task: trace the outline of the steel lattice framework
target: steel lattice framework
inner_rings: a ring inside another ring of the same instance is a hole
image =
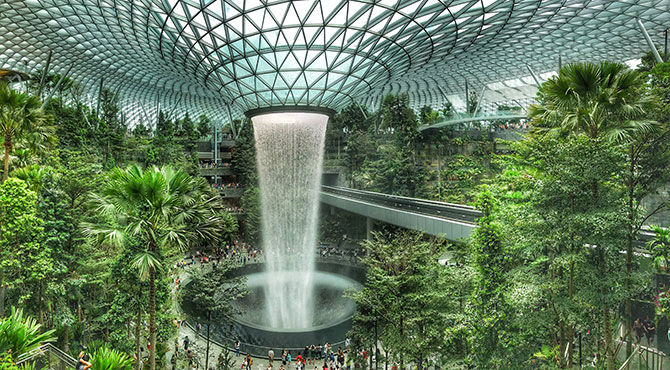
[[[631,60],[650,50],[635,20],[640,18],[654,41],[662,45],[664,32],[670,24],[670,0],[583,1],[563,0],[193,0],[0,0],[0,66],[34,73],[45,67],[48,51],[52,51],[52,71],[62,73],[72,65],[71,77],[81,82],[93,102],[103,78],[105,87],[120,94],[124,112],[132,119],[152,120],[159,108],[180,112],[205,113],[222,123],[252,108],[291,105],[311,105],[339,109],[353,102],[372,107],[387,93],[408,92],[413,106],[440,105],[449,99],[458,107],[463,104],[466,80],[471,92],[486,89],[484,101],[490,103],[532,98],[536,90],[529,71],[534,70],[541,80],[557,69],[559,55],[564,63],[588,60]]]

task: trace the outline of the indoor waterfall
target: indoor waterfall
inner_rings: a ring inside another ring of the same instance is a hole
[[[312,325],[314,273],[316,252],[318,212],[325,134],[328,116],[316,113],[292,113],[265,114],[253,117],[261,198],[263,249],[265,254],[267,273],[267,284],[265,289],[266,307],[273,328],[306,328]]]

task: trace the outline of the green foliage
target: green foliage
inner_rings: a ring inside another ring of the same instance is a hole
[[[382,127],[390,129],[394,132],[395,140],[402,146],[413,146],[418,136],[418,127],[419,123],[413,110],[409,105],[409,98],[407,94],[395,95],[388,94],[383,100],[380,108],[382,116]]]
[[[231,162],[234,173],[239,184],[246,187],[257,185],[256,159],[255,142],[254,137],[253,126],[251,122],[247,122],[238,134],[235,149],[233,153]]]
[[[3,181],[7,180],[9,173],[9,157],[17,145],[34,150],[42,150],[55,144],[56,139],[54,133],[55,129],[52,125],[52,117],[44,112],[40,99],[35,96],[15,91],[4,82],[0,82],[0,135],[4,149]]]
[[[23,311],[19,309],[12,308],[12,312],[8,317],[0,318],[0,355],[5,355],[9,354],[16,357],[38,348],[43,344],[54,341],[53,330],[42,332],[42,327],[31,317],[24,316]]]
[[[244,221],[242,224],[242,234],[245,240],[252,244],[258,245],[261,241],[262,236],[261,231],[261,217],[260,194],[260,190],[255,186],[248,186],[241,200],[242,207],[245,211],[245,216]]]
[[[374,329],[376,324],[381,345],[386,350],[390,351],[402,361],[416,360],[420,367],[424,360],[444,350],[443,331],[449,322],[454,322],[454,313],[459,311],[457,297],[445,295],[445,291],[454,293],[463,286],[455,287],[460,281],[449,280],[452,275],[447,274],[447,270],[437,262],[436,256],[441,255],[444,247],[440,242],[424,240],[419,234],[402,234],[386,236],[376,235],[374,240],[363,242],[367,255],[363,260],[366,267],[366,280],[363,290],[351,294],[358,306],[354,319],[354,326],[349,334],[355,349],[368,349],[374,341]]]
[[[131,370],[133,367],[133,360],[125,354],[113,349],[106,347],[99,347],[94,351],[90,361],[92,365],[90,369],[93,370]]]
[[[657,226],[652,226],[651,228],[655,234],[653,239],[647,243],[647,247],[652,253],[654,267],[660,271],[666,271],[670,265],[670,229]]]
[[[469,339],[471,348],[472,360],[479,368],[493,368],[501,366],[508,362],[508,350],[511,327],[508,317],[509,309],[503,292],[506,287],[506,273],[509,267],[510,257],[502,242],[499,228],[494,221],[493,214],[496,202],[492,194],[488,189],[484,188],[475,201],[475,205],[484,215],[477,221],[478,227],[473,233],[471,247],[473,268],[477,272],[471,304],[471,321],[472,333]]]

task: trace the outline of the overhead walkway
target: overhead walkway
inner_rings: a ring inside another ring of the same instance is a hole
[[[397,196],[379,193],[339,187],[322,186],[321,197],[322,202],[331,206],[364,216],[368,218],[368,228],[370,228],[372,220],[376,220],[406,228],[423,232],[432,235],[438,235],[453,241],[462,241],[468,238],[476,226],[476,220],[481,216],[480,212],[470,206]]]
[[[487,114],[479,114],[475,115],[465,114],[458,114],[451,118],[439,121],[430,125],[424,125],[419,127],[419,131],[442,128],[444,127],[468,123],[483,121],[499,121],[521,119],[527,118],[526,114],[516,113],[505,113],[497,112],[499,113]]]

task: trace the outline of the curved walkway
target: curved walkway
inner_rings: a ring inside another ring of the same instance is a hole
[[[189,280],[189,270],[196,268],[209,268],[212,263],[202,263],[193,257],[193,263],[171,268],[170,277],[173,283],[171,290],[172,309],[176,316],[182,319],[177,323],[178,327],[177,337],[173,338],[166,354],[165,360],[168,368],[172,368],[170,360],[175,352],[175,343],[178,344],[179,351],[175,368],[181,370],[188,368],[188,363],[183,344],[185,338],[189,337],[189,349],[194,353],[194,360],[200,369],[205,366],[206,336],[202,332],[198,332],[187,322],[178,300],[177,293],[185,282]],[[346,265],[357,265],[358,256],[347,254],[330,246],[326,245],[320,247],[315,257],[317,261],[335,263]],[[210,338],[209,368],[215,369],[219,354],[225,351],[229,352],[232,358],[233,365],[232,369],[241,369],[245,353],[238,356],[233,351],[234,343],[220,343]],[[257,254],[256,258],[248,257],[243,261],[239,259],[240,267],[248,265],[265,263],[265,257],[261,254]],[[250,369],[267,369],[269,364],[267,357],[251,356],[256,359]],[[280,353],[275,352],[274,368],[278,368],[276,364],[281,364]],[[179,263],[191,260],[190,256],[186,256]],[[240,254],[231,258],[241,258]],[[179,284],[174,283],[179,278]],[[335,349],[338,343],[333,343]],[[294,353],[298,349],[292,349]]]

